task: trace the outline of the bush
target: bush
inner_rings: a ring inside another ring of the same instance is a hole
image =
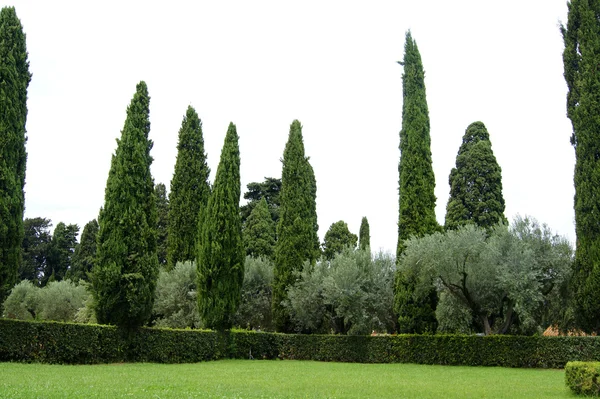
[[[39,288],[35,287],[31,281],[27,280],[24,280],[14,286],[4,303],[3,317],[12,319],[31,320],[35,319],[38,311],[39,293]]]
[[[85,283],[79,284],[74,283],[68,280],[50,282],[46,287],[39,290],[39,297],[38,318],[42,320],[63,321],[74,321],[79,309],[84,308],[86,302],[90,296]]]
[[[600,395],[600,362],[584,362],[576,361],[567,363],[565,367],[565,380],[566,384],[574,393],[584,395],[592,395],[596,396]]]
[[[182,263],[178,262],[174,268],[170,271],[160,271],[158,279],[155,294],[155,300],[153,310],[153,316],[155,319],[155,325],[159,327],[180,328],[197,328],[201,327],[201,322],[198,310],[197,300],[196,277],[196,266],[195,262],[187,261]]]
[[[244,279],[241,291],[241,300],[240,305],[234,319],[234,324],[242,328],[267,331],[272,331],[273,329],[271,308],[273,275],[274,267],[272,261],[262,257],[255,257],[247,256],[245,263],[245,272]]]

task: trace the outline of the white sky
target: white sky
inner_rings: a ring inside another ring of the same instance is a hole
[[[439,222],[443,224],[449,191],[448,178],[467,125],[480,119],[487,126],[497,160],[502,168],[507,217],[531,214],[574,242],[573,181],[574,151],[569,142],[572,127],[566,116],[566,85],[563,77],[560,21],[566,22],[566,0],[448,1],[225,1],[171,2],[131,1],[20,1],[3,4],[14,5],[25,30],[33,79],[29,87],[26,198],[26,217],[40,216],[84,226],[102,207],[107,174],[129,103],[140,80],[147,81],[151,98],[151,138],[154,142],[152,172],[156,181],[170,186],[176,155],[177,134],[188,104],[194,106],[201,118],[212,181],[229,121],[235,122],[240,138],[242,193],[247,183],[281,175],[281,159],[292,120],[301,120],[305,145],[317,178],[317,208],[321,239],[331,224],[342,218],[357,235],[362,215],[369,218],[372,248],[395,252],[397,237],[399,136],[402,104],[401,75],[405,32],[410,28],[419,48],[425,69]]]

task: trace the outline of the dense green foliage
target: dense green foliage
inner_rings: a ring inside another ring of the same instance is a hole
[[[115,154],[113,155],[105,192],[105,201],[98,218],[99,228],[97,247],[97,257],[93,272],[92,284],[98,322],[132,328],[143,325],[149,321],[154,300],[154,292],[159,269],[156,244],[156,224],[157,218],[153,179],[150,170],[152,159],[150,153],[153,143],[148,138],[150,128],[149,113],[149,97],[146,82],[140,82],[136,88],[136,92],[127,110],[127,116]]]
[[[67,273],[67,277],[75,281],[82,280],[88,281],[96,258],[96,245],[99,227],[97,220],[93,219],[85,225],[81,237],[81,241],[75,248],[73,255],[71,268]]]
[[[424,79],[425,75],[421,58],[416,42],[409,31],[406,36],[403,61],[399,63],[405,68],[402,77],[403,98],[402,127],[400,134],[399,191],[399,209],[397,259],[399,259],[405,248],[405,241],[413,236],[421,237],[440,230],[435,213],[435,177],[433,172],[430,145],[430,124]],[[436,326],[435,314],[436,296],[432,289],[430,293],[418,296],[413,295],[414,287],[410,278],[402,275],[401,268],[395,282],[395,309],[398,314],[400,332],[422,332],[435,330]]]
[[[349,231],[348,224],[341,220],[332,224],[324,236],[323,249],[323,255],[328,260],[332,260],[337,254],[341,253],[343,249],[347,247],[352,249],[356,248],[358,237]]]
[[[564,75],[569,90],[567,96],[567,114],[572,123],[573,131],[571,142],[575,148],[576,159],[574,176],[575,194],[575,228],[577,240],[572,289],[574,296],[578,325],[587,331],[600,331],[600,254],[600,233],[598,218],[600,211],[600,183],[600,162],[598,162],[600,150],[600,122],[597,116],[600,112],[600,76],[597,71],[600,60],[600,21],[598,17],[600,13],[600,3],[596,1],[580,0],[571,0],[568,4],[568,19],[567,26],[561,26],[565,48],[563,53]]]
[[[21,246],[24,236],[23,217],[25,200],[24,195],[25,176],[27,155],[25,148],[26,139],[27,91],[31,76],[26,45],[26,38],[14,7],[3,7],[0,11],[0,150],[0,303],[6,298],[10,290],[16,282],[21,260]]]
[[[197,253],[196,245],[200,220],[200,212],[206,207],[210,193],[209,175],[210,171],[207,165],[202,128],[202,124],[194,108],[188,105],[179,133],[176,163],[169,196],[168,233],[168,268],[173,268],[177,262],[183,262],[196,259]]]
[[[361,223],[359,231],[359,248],[362,250],[366,250],[371,247],[370,246],[370,229],[368,221],[366,217],[362,217]]]
[[[594,396],[600,396],[600,362],[585,362],[576,361],[572,362],[568,362],[565,367],[565,383],[573,392],[579,395]]]
[[[167,265],[167,248],[168,226],[169,202],[166,191],[166,186],[162,183],[155,184],[155,192],[157,215],[157,253],[159,264],[163,267]]]
[[[244,271],[245,256],[242,237],[239,207],[241,186],[240,179],[240,157],[237,132],[234,123],[229,124],[215,178],[213,189],[205,209],[202,213],[203,221],[200,225],[197,265],[198,269],[198,299],[200,315],[206,327],[220,330],[230,328],[240,302]]]
[[[75,249],[77,245],[77,236],[79,232],[79,226],[75,224],[66,225],[60,221],[56,226],[53,233],[46,261],[46,266],[43,277],[41,281],[41,285],[45,285],[50,281],[60,281],[64,279],[72,264],[72,260]]]
[[[308,159],[305,155],[301,124],[298,120],[294,120],[291,126],[282,161],[282,186],[280,196],[280,217],[277,227],[277,242],[275,250],[275,267],[273,289],[273,315],[275,327],[279,331],[293,331],[288,310],[282,305],[287,298],[287,290],[296,280],[295,272],[301,270],[305,261],[313,264],[318,257],[318,243],[316,209],[316,183],[314,173]]]
[[[467,127],[456,160],[456,166],[452,169],[449,177],[450,195],[446,209],[445,228],[450,229],[455,229],[464,224],[473,223],[478,226],[490,229],[499,223],[507,221],[504,215],[505,204],[502,192],[502,184],[501,169],[497,162],[492,150],[488,131],[482,122],[474,122]]]
[[[196,281],[196,263],[191,261],[182,262],[178,262],[174,268],[168,271],[162,269],[159,275],[155,295],[155,300],[153,312],[154,324],[159,327],[180,328],[197,328],[201,327],[201,323],[198,308]]]
[[[265,257],[271,259],[274,257],[275,243],[275,232],[276,226],[271,217],[266,199],[263,197],[258,202],[250,214],[245,223],[243,231],[244,248],[247,256],[258,257]]]
[[[38,217],[36,218],[26,218],[24,221],[24,238],[22,244],[22,262],[19,271],[19,280],[29,280],[39,285],[44,275],[46,268],[47,258],[49,253],[52,236],[50,232],[50,228],[52,224],[50,220],[45,218]]]
[[[241,301],[240,305],[234,319],[234,325],[242,328],[266,331],[273,331],[272,311],[271,310],[272,294],[273,272],[274,267],[272,261],[266,258],[246,256],[244,281],[242,286]]]
[[[586,361],[595,360],[600,349],[600,337],[489,336],[485,337],[473,335],[405,335],[389,336],[301,335],[290,335],[242,331],[232,331],[223,335],[213,331],[156,329],[142,328],[135,334],[122,335],[116,327],[97,325],[71,324],[51,322],[34,322],[0,319],[0,361],[31,361],[51,363],[76,363],[156,362],[175,363],[195,362],[225,358],[248,359],[250,355],[257,359],[269,359],[308,360],[363,363],[406,363],[450,365],[562,368],[569,361],[577,360]]]
[[[508,230],[504,224],[497,225],[491,232],[471,224],[446,232],[408,240],[405,251],[399,263],[404,274],[415,281],[415,295],[428,292],[433,282],[443,299],[437,311],[437,318],[445,330],[483,333],[487,335],[512,333],[529,334],[542,331],[555,322],[556,315],[547,314],[553,307],[551,302],[557,297],[556,292],[569,279],[572,250],[567,240],[553,234],[547,226],[538,224],[535,220],[517,218]]]
[[[69,280],[57,281],[51,281],[45,287],[41,288],[34,286],[29,280],[23,280],[14,287],[4,303],[3,317],[28,320],[76,321],[77,314],[83,308],[90,295],[85,285],[77,284],[73,283]]]
[[[272,218],[276,226],[279,220],[280,196],[282,183],[281,179],[270,177],[265,177],[265,182],[252,182],[247,185],[247,192],[244,193],[243,198],[249,201],[246,204],[240,207],[243,226],[246,222],[255,206],[257,206],[261,199],[265,198]]]
[[[319,262],[313,267],[305,267],[299,275],[299,279],[288,291],[288,300],[286,304],[290,311],[296,330],[301,332],[347,334],[368,334],[373,331],[390,332],[394,331],[393,300],[393,286],[395,267],[394,259],[384,254],[379,254],[372,259],[370,251],[356,251],[348,247],[328,262],[324,261]]]

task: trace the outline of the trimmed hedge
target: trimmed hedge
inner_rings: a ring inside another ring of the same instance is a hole
[[[224,358],[287,359],[369,363],[407,363],[453,365],[523,367],[562,368],[569,361],[591,361],[600,359],[600,337],[551,337],[527,336],[416,335],[378,336],[292,335],[234,330],[221,333],[202,330],[181,330],[142,328],[133,332],[126,332],[110,326],[48,322],[35,322],[0,319],[0,361],[16,361],[77,364],[121,362],[150,362],[173,363],[208,361]]]
[[[567,386],[576,394],[589,395],[600,395],[600,362],[568,362],[565,367],[565,381]]]

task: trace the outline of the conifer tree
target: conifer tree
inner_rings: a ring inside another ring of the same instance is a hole
[[[169,201],[167,196],[165,184],[161,183],[155,184],[155,191],[157,214],[157,252],[159,263],[162,267],[165,267],[167,263],[167,248],[168,226]]]
[[[575,170],[574,175],[575,197],[574,201],[576,237],[577,241],[572,284],[575,312],[579,326],[589,332],[600,331],[600,228],[600,183],[600,119],[600,75],[597,71],[600,64],[600,3],[596,1],[582,0],[571,0],[568,4],[568,21],[566,26],[561,26],[565,48],[563,53],[564,75],[568,87],[567,102],[567,115],[572,122],[573,132],[571,143],[575,149]]]
[[[275,243],[275,225],[271,217],[266,199],[263,197],[254,207],[247,220],[243,233],[244,245],[247,255],[254,257],[264,257],[269,259],[273,258]]]
[[[4,301],[16,281],[21,261],[21,246],[24,236],[23,216],[24,212],[24,192],[26,161],[27,157],[25,146],[26,141],[27,91],[31,77],[26,46],[26,37],[14,7],[3,7],[0,13],[0,201],[0,304]]]
[[[400,134],[399,193],[399,212],[397,258],[398,261],[404,249],[404,241],[413,236],[421,237],[441,230],[435,215],[435,206],[436,198],[434,193],[435,183],[430,146],[430,125],[424,79],[424,70],[420,54],[416,43],[409,30],[406,35],[404,58],[400,63],[404,68],[402,79],[403,94],[402,127]],[[399,316],[399,327],[401,332],[414,332],[435,331],[436,325],[435,318],[436,296],[432,286],[432,292],[419,298],[414,296],[414,284],[404,274],[399,264],[395,288],[395,310]]]
[[[452,170],[449,177],[450,195],[447,206],[445,225],[446,229],[455,229],[467,223],[473,223],[478,226],[489,229],[501,222],[507,223],[504,213],[505,205],[502,193],[502,186],[501,169],[497,162],[492,150],[488,132],[483,122],[474,122],[468,126],[462,141],[456,160],[456,166]]]
[[[366,250],[371,247],[370,246],[370,229],[368,221],[366,217],[362,217],[361,223],[359,231],[359,248],[362,250]]]
[[[49,253],[47,259],[46,268],[42,281],[42,285],[46,285],[50,281],[60,281],[64,279],[72,264],[73,253],[77,244],[77,236],[79,232],[79,227],[76,223],[67,225],[61,221],[55,227],[50,244]]]
[[[149,97],[146,84],[142,81],[137,85],[135,94],[127,110],[127,116],[116,151],[112,158],[111,165],[105,191],[105,202],[98,219],[99,226],[96,263],[93,270],[92,285],[96,306],[96,315],[99,323],[112,324],[131,329],[143,325],[149,321],[154,300],[154,295],[159,269],[156,242],[156,230],[157,214],[153,180],[150,170],[152,159],[150,153],[153,143],[148,137],[150,128],[149,113]]]
[[[313,170],[305,154],[302,133],[302,128],[299,120],[294,120],[290,127],[289,135],[282,161],[282,187],[280,195],[280,216],[277,228],[277,243],[275,249],[275,265],[273,289],[273,311],[274,325],[278,331],[290,332],[292,328],[289,312],[282,303],[287,299],[287,288],[294,283],[296,278],[294,272],[302,269],[304,262],[314,263],[319,255],[318,244],[316,212],[316,182]]]
[[[96,245],[99,227],[97,220],[94,219],[85,225],[81,237],[80,243],[77,245],[73,254],[72,266],[67,274],[67,278],[76,281],[80,280],[89,281],[89,275],[92,271],[96,256]]]
[[[324,236],[323,249],[323,255],[328,260],[332,260],[336,255],[340,253],[346,248],[355,249],[357,243],[358,237],[354,234],[350,232],[347,223],[341,220],[332,224]]]
[[[183,262],[195,259],[197,255],[196,243],[200,220],[199,218],[200,212],[207,204],[210,193],[209,176],[210,170],[207,164],[201,122],[193,107],[188,106],[179,133],[177,158],[169,198],[169,223],[167,241],[167,257],[168,261],[167,269],[171,270],[177,262]]]
[[[241,192],[240,171],[240,157],[237,132],[234,124],[230,123],[225,139],[218,168],[216,174],[213,189],[206,207],[202,212],[203,221],[200,225],[197,266],[198,270],[198,299],[200,314],[206,326],[213,329],[222,330],[230,328],[241,299],[241,289],[243,281],[245,256],[242,237],[239,205]]]

